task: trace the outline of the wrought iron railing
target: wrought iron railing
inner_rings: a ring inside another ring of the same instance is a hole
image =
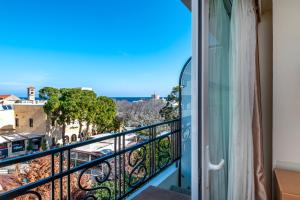
[[[15,198],[24,199],[123,199],[138,189],[143,185],[172,164],[180,162],[180,147],[181,139],[180,120],[174,120],[166,122],[160,123],[124,132],[106,136],[45,151],[6,160],[0,161],[0,169],[9,166],[14,166],[22,164],[23,170],[14,173],[28,174],[31,178],[30,171],[36,169],[37,165],[39,159],[43,159],[43,170],[48,169],[45,176],[37,180],[33,180],[29,178],[23,178],[22,185],[11,189],[0,194],[0,199],[13,199]],[[78,148],[88,147],[92,145],[100,144],[100,147],[103,143],[110,144],[106,141],[111,141],[111,146],[114,150],[97,156],[94,152],[91,160],[78,164],[72,159],[72,155],[78,153]],[[48,163],[44,161],[49,161],[49,166],[44,167]]]

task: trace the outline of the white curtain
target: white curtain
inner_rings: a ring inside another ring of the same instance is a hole
[[[256,54],[256,19],[255,12],[252,0],[233,0],[230,31],[229,79],[230,86],[229,105],[229,137],[228,190],[228,200],[250,200],[254,199],[254,180],[253,157],[252,119],[253,115],[254,85],[255,78]]]

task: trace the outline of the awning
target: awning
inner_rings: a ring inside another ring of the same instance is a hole
[[[27,138],[15,133],[16,134],[3,135],[1,136],[7,140],[9,140],[11,142],[23,140],[26,140]]]
[[[41,133],[35,133],[21,132],[23,133],[18,133],[19,135],[28,139],[40,138],[45,136],[45,134]]]
[[[9,142],[8,140],[1,136],[0,137],[0,144],[6,143]]]

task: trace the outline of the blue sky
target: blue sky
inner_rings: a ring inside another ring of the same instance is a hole
[[[33,85],[39,88],[46,86],[59,87],[92,87],[98,95],[115,96],[148,96],[155,91],[163,96],[167,95],[173,86],[177,84],[179,74],[183,64],[191,54],[191,14],[179,0],[42,0],[28,0],[24,1],[14,0],[0,0],[0,67],[1,71],[0,86],[0,94],[11,93],[21,96],[25,95],[27,86]]]

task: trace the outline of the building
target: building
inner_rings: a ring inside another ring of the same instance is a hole
[[[25,104],[23,105],[18,103],[13,105],[0,105],[0,144],[1,154],[0,158],[14,157],[16,156],[25,154],[29,151],[36,151],[40,149],[43,138],[50,140],[46,137],[47,129],[46,125],[47,117],[44,112],[42,105]]]
[[[43,105],[20,104],[19,104],[14,105],[15,121],[15,132],[18,133],[24,132],[39,133],[46,133],[47,131],[47,126],[46,128],[47,120],[47,116],[44,111],[43,106]]]
[[[45,100],[38,100],[35,98],[36,94],[35,87],[27,87],[27,99],[21,99],[13,95],[0,95],[0,137],[4,136],[0,142],[2,141],[3,152],[6,152],[6,146],[8,150],[4,157],[12,157],[27,153],[27,146],[29,145],[28,134],[38,135],[45,139],[46,146],[51,147],[55,145],[63,144],[62,131],[62,126],[49,120],[45,112],[43,107],[47,101]],[[64,140],[66,144],[80,141],[79,126],[78,120],[71,123],[66,125],[65,136]],[[14,146],[18,141],[21,151],[16,150],[10,145],[10,142],[14,142]],[[86,130],[87,126],[84,122],[81,130]],[[92,91],[92,88],[86,88],[82,87],[81,90],[87,90]],[[89,133],[93,127],[90,127]],[[41,143],[42,139],[37,141]],[[9,150],[11,146],[12,150]]]
[[[15,133],[11,134],[12,133],[8,134],[0,135],[0,159],[6,159],[4,158],[14,157],[26,154],[26,153],[31,152],[39,151],[42,145],[44,135],[42,134],[23,133],[19,134]]]
[[[27,147],[29,144],[29,138],[38,135],[45,139],[46,146],[50,147],[57,144],[62,144],[63,139],[61,135],[62,129],[60,125],[52,123],[48,118],[43,107],[46,102],[45,100],[35,100],[35,87],[29,87],[27,90],[28,97],[24,101],[14,95],[1,95],[0,116],[0,135],[3,139],[0,141],[3,157],[12,157],[24,154],[27,152]],[[79,141],[79,122],[74,122],[66,125],[65,142],[68,143]],[[41,143],[42,139],[36,140],[35,143]],[[82,128],[86,129],[85,123]],[[27,135],[32,134],[34,135]]]
[[[35,87],[31,86],[27,88],[27,96],[29,101],[35,101],[35,96],[36,94]]]
[[[29,105],[43,105],[48,101],[40,99],[36,99],[36,91],[35,87],[31,86],[27,88],[27,98],[25,99],[20,99],[20,100],[15,102],[15,104],[26,105],[24,104]]]
[[[154,100],[159,100],[160,99],[160,95],[159,95],[155,93],[151,95],[151,99]]]
[[[89,91],[93,91],[93,89],[89,87],[77,87],[79,88],[75,88],[77,89]]]
[[[11,94],[8,94],[4,95],[0,95],[0,104],[5,105],[11,105],[17,102],[17,101],[21,101],[19,100],[21,99],[16,96]]]
[[[16,133],[20,133],[27,132],[35,134],[44,134],[47,141],[49,147],[56,144],[63,144],[62,134],[61,136],[62,130],[62,126],[56,123],[52,123],[52,121],[48,119],[47,115],[44,111],[43,105],[35,104],[16,104],[14,107],[16,125],[15,130]],[[67,124],[65,132],[65,142],[68,143],[75,142],[79,141],[80,136],[79,135],[79,123],[77,121]],[[87,124],[83,123],[82,131],[86,129],[86,125]]]
[[[9,132],[13,132],[15,129],[15,113],[12,105],[0,105],[0,134],[6,133]]]
[[[43,104],[23,103],[19,103],[12,106],[10,105],[0,105],[0,137],[2,137],[2,140],[0,140],[0,145],[2,145],[4,154],[5,152],[5,157],[12,157],[24,154],[27,152],[27,148],[30,144],[33,140],[34,145],[41,146],[42,138],[44,139],[45,145],[49,148],[54,145],[63,144],[62,131],[62,126],[56,123],[52,123],[48,118],[44,111]],[[67,124],[65,132],[65,143],[67,144],[80,141],[79,127],[79,123],[76,121],[69,124]],[[87,126],[84,122],[83,125],[82,130],[86,130]],[[14,143],[11,146],[10,143]],[[8,150],[6,154],[6,149]],[[38,148],[34,148],[35,150]]]

